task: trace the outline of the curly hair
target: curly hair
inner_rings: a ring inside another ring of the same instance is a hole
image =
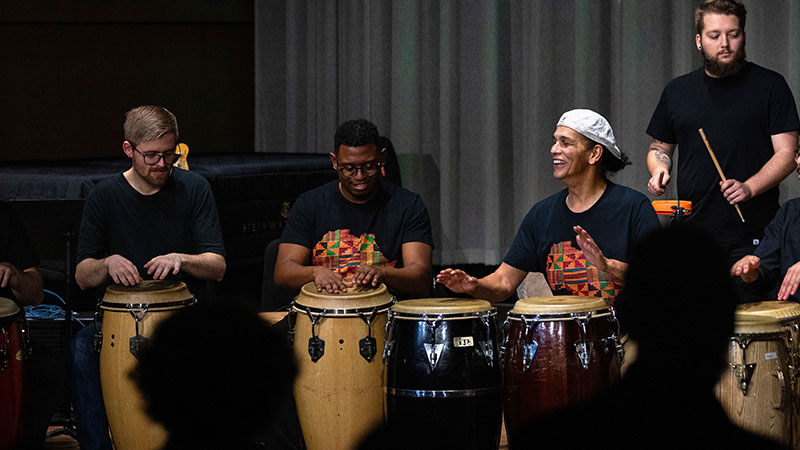
[[[349,147],[358,147],[373,144],[377,145],[379,140],[379,135],[377,126],[365,119],[348,120],[340,125],[336,132],[334,142],[334,153],[338,153],[339,147],[342,145]]]

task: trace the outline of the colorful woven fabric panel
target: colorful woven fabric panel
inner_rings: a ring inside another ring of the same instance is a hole
[[[312,264],[325,267],[330,269],[346,278],[352,277],[360,264],[383,265],[390,265],[380,251],[373,234],[365,233],[358,237],[351,235],[348,229],[327,232],[315,246],[312,253]]]
[[[589,262],[581,250],[572,246],[571,242],[566,241],[552,245],[548,255],[546,273],[548,283],[555,294],[560,295],[571,295],[600,297],[607,300],[612,304],[622,287],[616,282],[616,278],[598,269]]]

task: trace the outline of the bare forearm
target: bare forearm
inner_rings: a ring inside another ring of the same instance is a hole
[[[15,279],[15,281],[11,286],[11,290],[18,301],[24,305],[37,305],[43,300],[43,283],[41,277],[35,269],[31,268],[23,271],[20,271]]]
[[[293,261],[287,261],[280,263],[276,263],[274,274],[274,281],[276,285],[282,288],[290,290],[297,290],[307,283],[314,281],[315,276],[314,271],[319,270],[317,266],[306,266]]]
[[[107,282],[110,280],[107,269],[104,263],[106,259],[100,259],[86,258],[77,265],[76,270],[75,278],[78,285],[82,290],[98,286]]]
[[[671,172],[672,166],[672,161],[671,154],[659,147],[651,144],[647,157],[647,166],[650,173],[654,174],[657,169],[664,168],[667,173]]]
[[[182,254],[181,271],[195,278],[221,281],[224,276],[226,269],[226,263],[223,256],[212,252],[208,252],[195,255]]]
[[[609,274],[616,278],[621,284],[624,284],[625,275],[628,267],[627,263],[618,260],[612,259],[607,259],[607,265],[604,271]]]
[[[478,280],[478,286],[468,294],[475,298],[487,300],[493,303],[505,300],[511,296],[516,288],[516,285],[506,282],[498,276],[496,272]]]
[[[744,182],[749,186],[753,196],[763,193],[777,185],[791,173],[797,166],[794,160],[794,156],[785,151],[780,153],[775,153],[759,171]]]

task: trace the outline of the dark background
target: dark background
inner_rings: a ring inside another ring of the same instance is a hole
[[[156,0],[78,1],[35,0],[25,1],[0,0],[0,146],[0,161],[39,160],[92,157],[124,157],[121,150],[123,114],[130,108],[144,104],[157,104],[167,107],[177,116],[182,140],[196,153],[253,152],[254,138],[254,41],[253,0],[179,0],[164,2]]]

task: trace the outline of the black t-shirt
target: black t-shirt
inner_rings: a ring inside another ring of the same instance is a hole
[[[39,265],[39,260],[34,247],[28,235],[25,227],[17,211],[10,205],[4,202],[0,202],[0,262],[7,262],[12,264],[19,270],[24,270]],[[16,300],[10,288],[0,288],[0,297]]]
[[[359,236],[365,233],[373,234],[382,253],[390,263],[396,261],[395,267],[402,268],[402,244],[410,242],[420,242],[433,246],[430,218],[424,204],[418,195],[405,189],[384,181],[380,182],[378,194],[366,204],[354,204],[344,198],[338,188],[338,179],[300,195],[291,209],[289,218],[281,238],[281,243],[292,243],[311,249],[330,231],[349,229],[352,236]]]
[[[225,255],[218,215],[212,192],[208,183],[202,176],[183,170],[177,169],[160,191],[151,195],[144,195],[135,190],[121,174],[102,181],[90,193],[85,204],[81,226],[77,258],[78,263],[87,258],[100,259],[113,254],[118,254],[133,262],[143,279],[150,279],[143,265],[154,257],[171,253],[199,254],[209,252]],[[167,278],[175,278],[170,273]]]
[[[567,188],[560,192],[534,205],[524,219],[510,249],[504,259],[505,263],[523,271],[544,273],[552,290],[557,294],[596,296],[613,300],[621,286],[609,279],[601,272],[598,279],[592,279],[592,275],[587,275],[585,258],[580,251],[576,241],[573,226],[579,225],[589,233],[606,257],[625,262],[628,258],[628,250],[634,242],[660,226],[656,214],[647,198],[641,193],[624,186],[617,185],[609,181],[603,194],[592,207],[581,213],[574,213],[566,206]]]
[[[726,177],[743,182],[759,171],[774,154],[770,136],[799,129],[800,123],[792,94],[782,75],[749,62],[741,72],[733,76],[720,79],[709,77],[702,68],[670,81],[665,88],[647,129],[647,135],[664,142],[678,145],[677,193],[680,199],[693,201],[692,214],[684,219],[686,223],[695,225],[714,235],[721,243],[736,243],[747,239],[760,238],[766,225],[779,208],[779,194],[777,186],[754,198],[740,204],[746,223],[742,224],[734,208],[726,201],[719,188],[720,178],[698,130],[703,129]]]
[[[783,205],[770,223],[766,227],[763,238],[753,254],[761,259],[761,264],[759,268],[760,277],[751,287],[760,293],[767,294],[775,287],[776,283],[781,283],[789,268],[800,261],[800,198],[788,201]],[[790,297],[795,301],[800,301],[800,291]],[[763,300],[770,300],[768,297]]]

